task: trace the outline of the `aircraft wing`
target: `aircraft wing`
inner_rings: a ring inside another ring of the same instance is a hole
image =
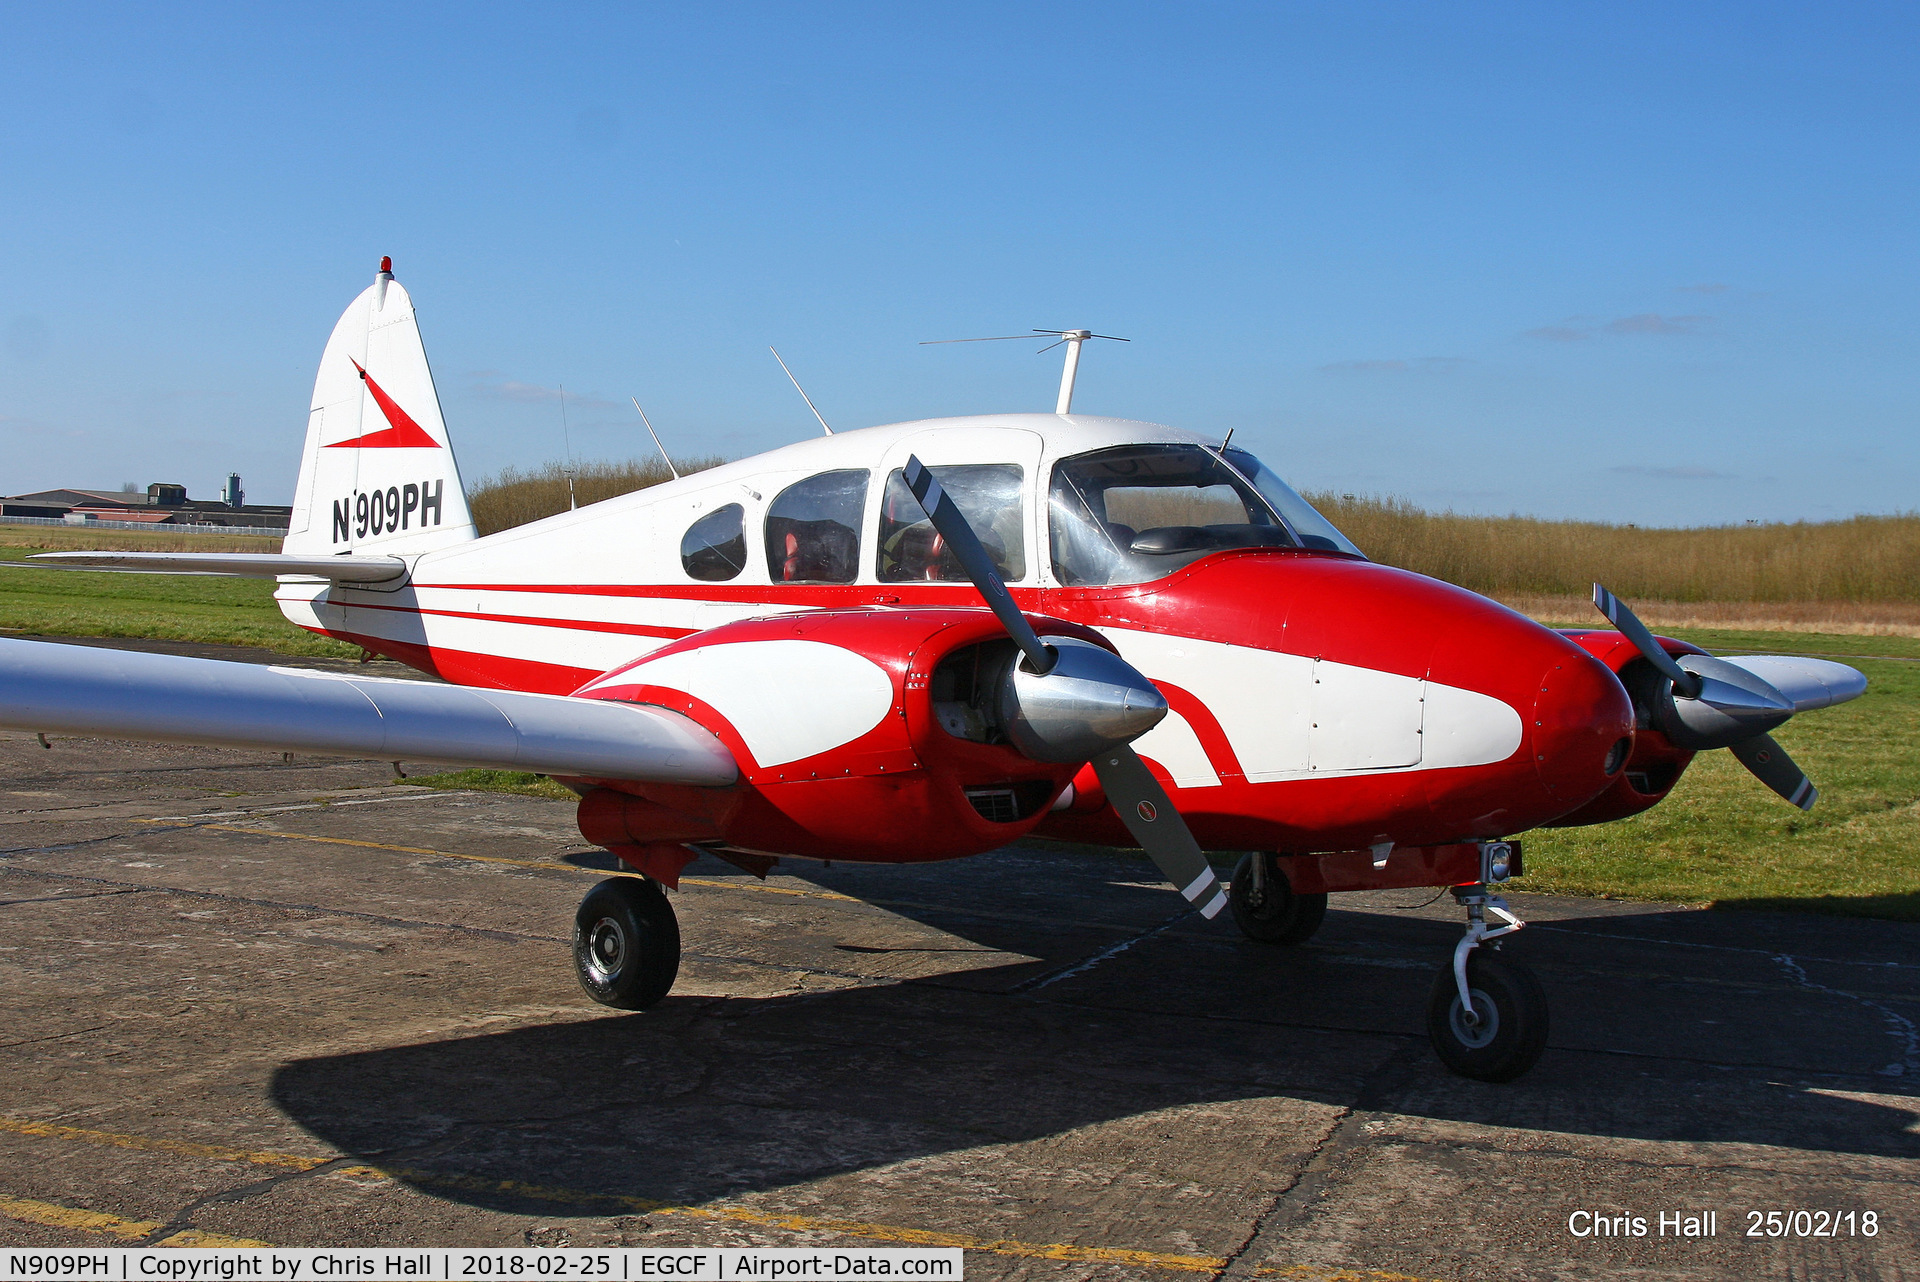
[[[253,553],[95,552],[48,552],[29,557],[26,563],[43,568],[103,570],[128,572],[216,574],[268,578],[289,575],[319,577],[339,582],[370,583],[399,579],[407,572],[407,563],[397,556],[361,555],[324,556]]]
[[[717,786],[734,783],[738,771],[729,750],[713,735],[690,719],[663,709],[591,699],[504,691],[0,638],[0,728],[522,770],[555,775]]]

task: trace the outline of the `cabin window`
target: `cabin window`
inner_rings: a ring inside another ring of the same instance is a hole
[[[1146,582],[1155,579],[1212,552],[1230,548],[1313,548],[1358,553],[1329,523],[1243,450],[1224,455],[1198,445],[1141,444],[1111,448],[1063,460],[1055,466],[1049,498],[1052,560],[1056,577],[1067,586]],[[1312,521],[1307,531],[1290,522],[1294,510]]]
[[[681,557],[685,573],[692,579],[711,582],[731,580],[744,571],[747,557],[743,506],[733,502],[703,515],[688,528],[681,542]]]
[[[771,503],[765,523],[765,538],[769,575],[774,582],[819,583],[852,583],[857,577],[859,561],[859,529],[863,516],[869,474],[863,469],[825,472],[787,487]]]
[[[964,515],[1004,580],[1014,583],[1025,578],[1023,468],[1012,464],[940,465],[928,468]],[[964,568],[935,529],[904,480],[904,470],[895,469],[889,477],[882,501],[878,533],[877,578],[883,582],[937,581],[968,582]]]

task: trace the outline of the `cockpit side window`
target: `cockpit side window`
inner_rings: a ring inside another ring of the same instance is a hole
[[[1017,582],[1025,578],[1023,468],[1013,464],[937,465],[928,469],[964,515],[1005,581]],[[877,576],[881,582],[938,581],[967,582],[968,576],[905,483],[902,469],[891,473],[882,498],[878,535]]]
[[[747,558],[747,545],[744,530],[744,509],[739,503],[729,503],[702,516],[688,528],[681,542],[681,555],[684,571],[691,579],[713,582],[731,580],[743,572]]]
[[[866,470],[842,470],[822,473],[789,486],[772,501],[765,522],[765,544],[770,578],[775,582],[824,583],[851,583],[858,577],[860,531],[869,476]]]
[[[1052,560],[1056,577],[1065,585],[1099,585],[1143,582],[1159,578],[1211,552],[1231,548],[1298,548],[1302,546],[1354,551],[1342,538],[1335,544],[1322,530],[1339,533],[1243,450],[1226,457],[1212,450],[1191,444],[1141,444],[1115,447],[1063,460],[1054,467],[1049,501]],[[1256,476],[1270,479],[1313,519],[1310,535],[1291,523],[1289,509],[1276,506]]]

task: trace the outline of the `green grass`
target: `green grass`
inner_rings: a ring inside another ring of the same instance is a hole
[[[410,777],[405,781],[410,784],[442,789],[492,791],[547,799],[578,800],[578,794],[543,775],[526,772],[485,769],[469,769],[460,771]]]
[[[1851,663],[1869,676],[1869,691],[1850,704],[1803,714],[1774,735],[1822,792],[1812,812],[1798,812],[1761,785],[1725,751],[1702,753],[1664,803],[1632,819],[1585,828],[1536,830],[1525,837],[1527,874],[1515,887],[1544,892],[1712,905],[1716,907],[1806,911],[1920,921],[1920,761],[1912,747],[1920,738],[1920,662],[1856,657],[1882,654],[1920,661],[1920,640],[1896,637],[1698,631],[1684,638],[1716,652],[1815,652]]]
[[[135,637],[267,648],[291,655],[355,658],[358,647],[312,634],[286,621],[273,600],[273,581],[186,575],[158,575],[21,568],[5,563],[22,561],[37,548],[0,546],[0,632],[97,637]]]

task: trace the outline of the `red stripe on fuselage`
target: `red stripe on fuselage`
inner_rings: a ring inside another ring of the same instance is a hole
[[[451,610],[425,607],[331,600],[331,604],[343,608],[376,610],[403,614],[426,615],[529,626],[600,632],[609,634],[644,636],[673,640],[692,634],[696,629],[675,627],[588,620],[578,620]]]
[[[393,659],[456,684],[504,690],[565,695],[601,674],[591,670],[406,642],[343,629],[312,628],[308,629]]]

